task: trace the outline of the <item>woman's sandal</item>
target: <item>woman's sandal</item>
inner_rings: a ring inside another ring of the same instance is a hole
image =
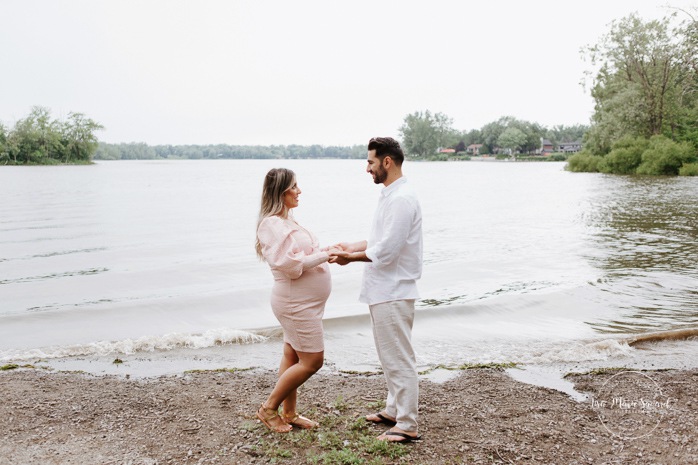
[[[318,427],[319,423],[298,414],[293,415],[295,416],[289,416],[283,415],[283,420],[290,425],[292,425],[304,429],[310,429]]]
[[[273,409],[264,407],[264,404],[262,404],[256,413],[257,417],[261,420],[263,424],[273,431],[279,433],[287,433],[292,430],[292,426],[284,421],[280,415],[278,414],[278,410]],[[271,424],[275,419],[279,420]]]

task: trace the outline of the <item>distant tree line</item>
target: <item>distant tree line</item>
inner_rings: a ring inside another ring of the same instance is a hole
[[[116,144],[100,143],[93,158],[100,160],[135,160],[158,159],[302,159],[337,158],[341,159],[358,158],[366,158],[366,149],[364,145],[344,146],[332,146],[312,145],[308,146],[296,145],[281,145],[261,146],[217,144],[213,145],[157,145],[151,146],[144,143],[122,143]]]
[[[103,127],[81,113],[69,113],[67,120],[52,119],[48,109],[41,107],[34,107],[28,116],[16,122],[12,129],[8,129],[0,122],[0,165],[7,164],[71,164],[90,163],[98,144],[95,132]]]
[[[598,44],[587,48],[585,52],[596,71],[592,73],[591,94],[596,104],[591,128],[586,135],[584,150],[569,159],[568,170],[575,171],[652,175],[698,175],[698,21],[688,12],[682,10],[682,16],[689,17],[676,25],[677,13],[662,19],[644,22],[634,14],[612,23],[609,31]]]
[[[534,154],[540,151],[542,139],[547,139],[554,145],[564,142],[574,142],[581,141],[589,126],[583,125],[544,127],[537,123],[520,120],[510,116],[505,116],[478,129],[460,131],[453,128],[453,122],[451,118],[441,113],[432,113],[428,111],[416,112],[406,116],[399,130],[404,148],[409,155],[426,158],[434,156],[439,149],[446,148],[454,149],[458,153],[465,153],[470,145],[476,144],[481,145],[478,150],[480,154],[515,153]]]
[[[403,146],[408,155],[426,157],[435,154],[438,148],[452,148],[464,153],[469,144],[483,144],[479,151],[483,154],[498,153],[504,149],[516,150],[522,153],[534,153],[540,149],[542,137],[555,143],[581,140],[588,127],[583,125],[569,126],[556,126],[550,129],[543,127],[538,124],[518,120],[512,117],[503,117],[496,121],[485,125],[482,129],[459,132],[451,128],[452,119],[440,113],[432,114],[428,111],[408,115],[400,131]],[[366,145],[340,146],[304,145],[280,145],[262,146],[215,144],[207,145],[148,145],[144,143],[119,143],[115,144],[101,142],[93,157],[97,160],[197,159],[314,159],[323,158],[346,159],[360,159],[366,157]],[[507,139],[520,137],[513,146]]]

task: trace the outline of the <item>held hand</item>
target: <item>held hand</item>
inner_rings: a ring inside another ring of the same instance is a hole
[[[344,252],[344,250],[340,248],[336,245],[334,245],[325,249],[326,252],[331,255],[334,255],[339,252]]]
[[[349,257],[350,253],[342,251],[338,251],[331,255],[329,262],[338,264],[342,266],[346,265],[350,262]]]
[[[341,251],[352,253],[358,251],[357,244],[359,243],[355,243],[343,242],[333,245],[332,247],[341,249]]]

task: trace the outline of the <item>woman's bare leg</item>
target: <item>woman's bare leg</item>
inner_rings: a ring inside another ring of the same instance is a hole
[[[272,392],[265,403],[265,407],[273,409],[279,407],[283,401],[284,405],[284,414],[287,415],[295,414],[297,392],[297,388],[303,384],[308,379],[321,368],[324,362],[324,352],[313,353],[296,351],[288,344],[284,344],[284,354],[280,365],[279,378]]]
[[[284,346],[284,351],[279,370],[279,378],[283,375],[286,370],[300,361],[297,352],[289,344],[285,343]],[[296,410],[297,392],[297,388],[291,391],[282,402],[284,415],[293,414]]]

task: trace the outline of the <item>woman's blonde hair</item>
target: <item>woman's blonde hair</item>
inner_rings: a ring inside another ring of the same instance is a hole
[[[257,229],[264,218],[277,215],[282,217],[286,217],[288,212],[283,200],[284,194],[288,189],[292,188],[296,181],[295,173],[292,170],[284,168],[273,168],[266,174],[263,187],[260,210],[257,223]],[[259,258],[263,259],[261,245],[257,235],[255,246],[256,252]]]

